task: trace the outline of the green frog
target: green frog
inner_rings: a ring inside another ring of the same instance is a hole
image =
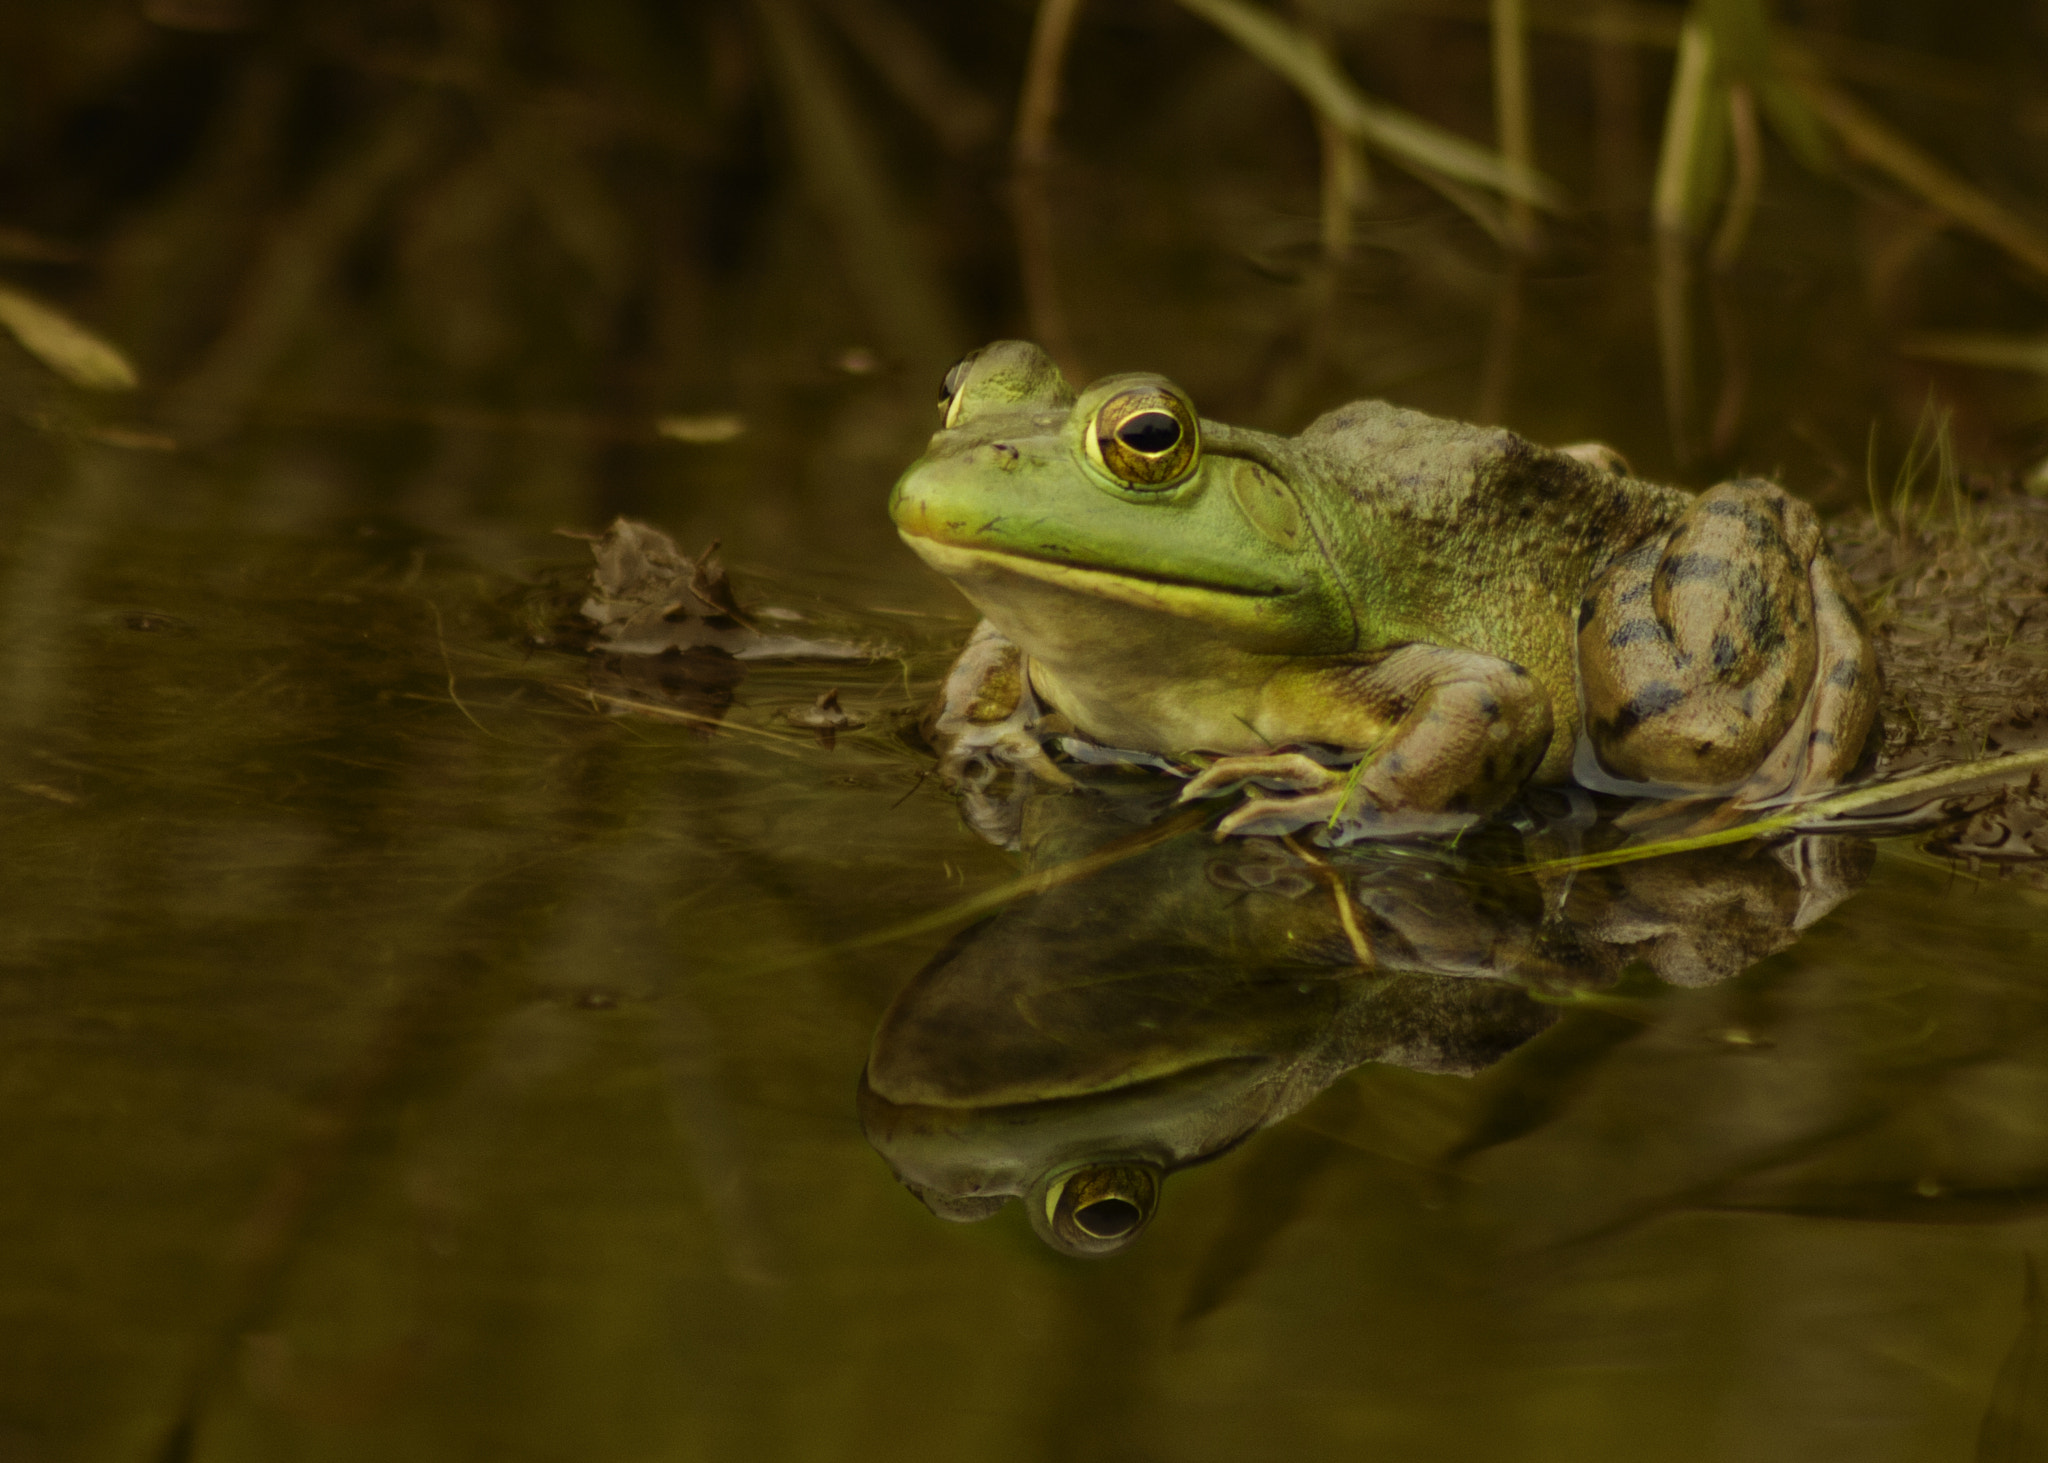
[[[1077,394],[1048,355],[1030,342],[1002,341],[966,356],[945,378],[942,427],[893,489],[889,511],[904,540],[984,615],[925,723],[949,782],[1000,761],[1067,783],[1042,746],[1049,737],[1078,758],[1135,757],[1187,776],[1183,800],[1247,791],[1218,834],[1280,834],[1315,824],[1322,842],[1458,830],[1502,808],[1526,783],[1568,783],[1655,797],[1711,797],[1742,809],[1832,785],[1858,765],[1876,715],[1876,654],[1856,594],[1809,507],[1762,479],[1727,481],[1699,495],[1634,479],[1616,453],[1597,444],[1545,449],[1503,429],[1472,426],[1369,400],[1338,408],[1290,439],[1201,419],[1185,391],[1157,374],[1114,375]]]

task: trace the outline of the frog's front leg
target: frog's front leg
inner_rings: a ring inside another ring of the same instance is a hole
[[[979,624],[951,667],[938,695],[919,724],[926,739],[939,754],[938,773],[949,788],[985,784],[998,765],[1022,768],[1056,787],[1071,788],[1075,783],[1046,756],[1036,732],[1044,711],[1031,691],[1021,650],[985,620]]]
[[[1462,650],[1414,642],[1368,656],[1289,669],[1273,680],[1261,705],[1261,723],[1300,730],[1296,740],[1367,751],[1356,769],[1330,769],[1297,752],[1220,758],[1183,789],[1182,800],[1205,797],[1244,783],[1290,790],[1293,795],[1250,798],[1221,823],[1218,835],[1283,833],[1312,823],[1325,824],[1324,842],[1342,843],[1378,835],[1454,831],[1503,806],[1540,763],[1553,731],[1549,697],[1525,669],[1508,661]]]
[[[1668,533],[1620,556],[1591,587],[1580,616],[1579,668],[1588,740],[1602,768],[1621,779],[1721,795],[1749,804],[1829,786],[1854,769],[1874,720],[1878,686],[1875,653],[1850,581],[1830,553],[1814,511],[1769,482],[1744,480],[1720,485],[1701,496]]]

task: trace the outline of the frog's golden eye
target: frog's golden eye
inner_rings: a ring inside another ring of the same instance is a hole
[[[1147,489],[1168,487],[1186,476],[1199,457],[1199,430],[1191,406],[1174,392],[1158,387],[1139,387],[1114,395],[1099,408],[1087,438],[1090,452],[1108,473],[1126,486]]]
[[[1107,1255],[1128,1245],[1149,1222],[1157,1208],[1159,1185],[1156,1169],[1136,1162],[1084,1166],[1063,1177],[1048,1189],[1043,1199],[1046,1237],[1066,1253],[1083,1256]]]

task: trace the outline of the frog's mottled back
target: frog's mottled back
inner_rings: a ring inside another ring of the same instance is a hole
[[[1503,429],[1474,427],[1373,400],[1331,410],[1296,438],[1305,496],[1327,520],[1332,562],[1361,618],[1361,649],[1419,639],[1445,644],[1519,663],[1533,672],[1551,696],[1558,733],[1544,771],[1564,775],[1576,724],[1574,619],[1589,584],[1618,551],[1669,527],[1691,502],[1691,495],[1621,475],[1567,452],[1540,446]]]

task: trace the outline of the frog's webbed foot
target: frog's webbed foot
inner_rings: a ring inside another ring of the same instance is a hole
[[[1178,799],[1184,803],[1252,787],[1281,792],[1286,796],[1251,796],[1222,820],[1216,837],[1285,834],[1310,825],[1327,823],[1341,807],[1347,770],[1329,767],[1300,752],[1227,756],[1218,759],[1184,786]]]
[[[1342,806],[1342,789],[1280,797],[1249,797],[1220,822],[1215,836],[1220,840],[1234,836],[1281,836],[1310,826],[1327,827]]]
[[[1362,838],[1455,832],[1479,820],[1473,815],[1389,810],[1360,785],[1352,767],[1326,765],[1301,752],[1229,756],[1219,759],[1188,783],[1179,796],[1183,803],[1238,790],[1261,789],[1264,793],[1249,796],[1217,825],[1218,840],[1236,836],[1279,836],[1309,828],[1317,829],[1320,842],[1343,844]]]
[[[1020,650],[986,622],[981,623],[951,668],[939,694],[921,722],[921,731],[938,754],[937,773],[945,786],[958,795],[961,817],[979,837],[998,846],[1015,850],[1020,844],[1024,801],[1034,780],[1062,790],[1076,783],[1047,756],[1039,740],[1047,719],[1029,687]]]
[[[950,670],[939,695],[923,719],[922,731],[938,753],[938,773],[949,789],[984,793],[997,774],[1004,769],[1019,770],[1060,789],[1073,788],[1075,782],[1047,756],[1038,738],[1044,713],[1029,687],[1020,650],[984,620],[976,630]]]
[[[1369,750],[1355,766],[1332,767],[1300,751],[1222,757],[1188,784],[1183,800],[1251,784],[1276,795],[1253,796],[1222,821],[1218,836],[1279,834],[1317,824],[1317,841],[1341,845],[1355,840],[1453,834],[1473,825],[1508,801],[1541,760],[1550,738],[1553,723],[1548,699],[1528,672],[1510,662],[1462,650],[1410,642],[1367,657],[1308,668],[1279,691],[1322,711],[1334,745]]]
[[[1290,795],[1249,797],[1219,823],[1216,836],[1219,840],[1235,836],[1279,836],[1305,829],[1313,829],[1316,842],[1339,846],[1363,840],[1450,836],[1474,827],[1485,819],[1480,813],[1385,807],[1347,777],[1340,775],[1328,789]]]
[[[1343,780],[1345,770],[1332,768],[1300,752],[1222,756],[1189,781],[1180,794],[1180,801],[1186,802],[1230,792],[1247,784],[1297,793],[1320,792]]]

